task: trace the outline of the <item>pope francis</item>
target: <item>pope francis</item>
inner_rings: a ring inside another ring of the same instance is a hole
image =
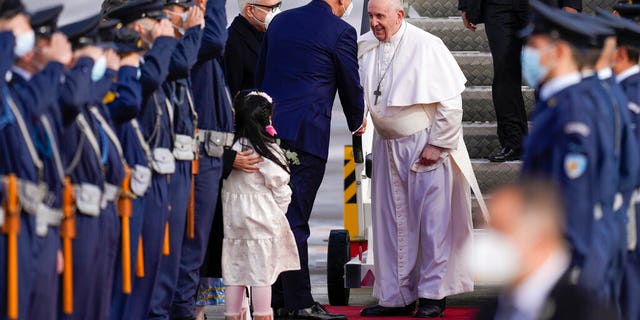
[[[404,13],[401,0],[370,0],[368,7],[371,31],[362,36],[358,44],[358,56],[365,101],[375,127],[373,145],[372,206],[375,266],[374,296],[379,299],[379,304],[362,310],[361,316],[388,316],[413,315],[417,317],[440,317],[444,310],[446,296],[474,290],[472,274],[462,263],[462,247],[471,236],[472,227],[470,189],[474,190],[484,207],[462,135],[462,103],[461,94],[465,88],[466,79],[451,53],[439,38],[404,21]],[[414,312],[418,301],[418,310]]]

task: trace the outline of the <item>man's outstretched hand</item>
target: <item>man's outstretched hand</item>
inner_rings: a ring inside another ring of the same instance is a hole
[[[256,165],[263,161],[261,156],[252,150],[248,150],[237,153],[233,163],[233,168],[239,170],[249,173],[257,172],[260,168]]]

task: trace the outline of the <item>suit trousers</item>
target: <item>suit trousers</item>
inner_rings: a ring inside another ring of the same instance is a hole
[[[195,239],[184,238],[180,262],[180,268],[177,286],[173,298],[171,309],[171,318],[184,319],[194,318],[196,293],[199,281],[199,271],[205,257],[209,237],[217,203],[220,182],[222,171],[222,158],[212,157],[204,154],[204,148],[201,144],[200,150],[199,173],[195,178]]]
[[[171,211],[169,215],[169,231],[170,255],[161,257],[160,269],[155,288],[152,296],[151,307],[147,319],[169,319],[171,304],[178,280],[181,255],[185,232],[187,209],[190,194],[191,184],[191,161],[176,161],[176,172],[172,175],[169,187],[169,196],[171,207]]]
[[[492,87],[492,97],[497,120],[497,133],[501,147],[521,150],[523,139],[528,130],[527,119],[521,88],[522,81],[520,57],[523,43],[517,34],[527,23],[527,11],[514,10],[512,1],[503,2],[499,0],[494,1],[485,1],[483,8],[486,32],[492,56],[494,73]]]
[[[132,214],[130,218],[130,227],[131,277],[132,285],[136,280],[136,269],[138,246],[138,241],[142,231],[142,227],[144,211],[144,197],[140,197],[132,200]],[[123,291],[122,280],[123,276],[122,269],[122,252],[119,248],[117,259],[112,293],[110,317],[109,319],[114,320],[127,319],[124,313],[124,310],[131,296],[130,294],[124,294]],[[118,247],[121,248],[121,240],[119,240]]]
[[[308,261],[308,246],[307,241],[310,235],[309,219],[317,193],[324,176],[327,161],[296,148],[292,144],[282,141],[281,145],[284,149],[297,153],[300,164],[290,164],[292,188],[292,198],[286,215],[295,238],[299,254],[301,270],[283,272],[272,287],[272,306],[277,309],[283,307],[291,311],[307,308],[313,305],[314,301],[312,297]]]

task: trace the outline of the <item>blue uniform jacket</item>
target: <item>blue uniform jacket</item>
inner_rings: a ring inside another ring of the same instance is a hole
[[[45,199],[45,204],[53,208],[60,208],[62,204],[62,198],[64,171],[60,175],[56,160],[58,156],[61,162],[62,170],[67,167],[60,146],[60,138],[64,130],[65,120],[69,119],[74,120],[82,106],[82,93],[87,92],[85,84],[90,82],[92,60],[88,58],[80,58],[74,67],[64,73],[64,81],[58,81],[58,99],[45,108],[41,118],[32,123],[32,138],[44,165],[44,180],[49,188],[49,197]],[[26,88],[30,83],[18,74],[14,73],[12,82],[16,87]],[[47,121],[51,128],[50,135],[46,130],[43,118]],[[53,83],[48,86],[56,87]],[[27,113],[33,112],[27,109]]]
[[[163,84],[165,90],[174,107],[174,115],[173,128],[175,133],[184,135],[193,136],[195,131],[193,120],[193,116],[187,95],[188,94],[193,98],[189,76],[190,71],[197,61],[202,35],[201,28],[196,26],[187,30],[184,35],[179,41],[173,54],[171,60],[169,72],[168,81]]]
[[[566,231],[569,242],[573,247],[575,257],[581,262],[586,256],[591,245],[591,235],[594,219],[594,207],[601,197],[599,165],[603,162],[598,137],[598,108],[589,96],[590,88],[582,82],[564,89],[545,101],[538,101],[531,131],[525,142],[522,171],[524,176],[545,176],[553,180],[562,189],[567,215]]]
[[[142,103],[142,87],[139,78],[139,68],[128,66],[124,66],[119,69],[117,82],[113,83],[111,91],[114,93],[114,100],[107,104],[107,107],[115,130],[121,144],[126,162],[131,167],[137,165],[148,166],[148,161],[147,156],[136,133],[131,121],[137,117]]]
[[[321,0],[314,0],[306,6],[286,11],[275,17],[270,25],[263,42],[256,72],[256,83],[264,91],[273,97],[275,106],[273,120],[279,138],[294,142],[296,147],[323,159],[327,159],[330,133],[331,112],[337,90],[338,91],[349,128],[352,132],[357,130],[362,124],[364,108],[363,94],[358,73],[356,31],[346,22],[333,14],[328,4]]]
[[[161,37],[155,40],[152,48],[144,56],[144,61],[140,68],[141,72],[142,96],[143,99],[141,111],[137,118],[141,126],[142,132],[151,149],[158,148],[165,148],[172,149],[173,145],[172,130],[168,107],[166,103],[167,96],[161,86],[165,81],[169,73],[169,66],[171,57],[177,44],[177,40],[170,37]]]
[[[192,69],[191,74],[192,91],[197,93],[194,97],[194,103],[199,117],[198,128],[206,130],[212,130],[224,132],[233,132],[233,120],[231,108],[231,104],[224,80],[223,68],[221,63],[227,38],[225,1],[208,1],[205,13],[205,24],[197,62]]]

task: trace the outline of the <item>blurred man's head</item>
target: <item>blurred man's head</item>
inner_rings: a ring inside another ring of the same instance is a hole
[[[368,5],[368,12],[370,27],[375,37],[380,41],[386,41],[388,40],[399,31],[405,14],[401,0],[371,0]]]
[[[489,208],[491,219],[489,228],[502,236],[509,242],[518,253],[519,271],[515,274],[514,283],[520,282],[536,270],[553,253],[564,249],[564,211],[560,192],[552,183],[542,180],[528,180],[505,186],[495,191],[489,203]]]
[[[274,17],[280,12],[281,0],[238,0],[238,5],[240,10],[240,14],[257,30],[261,32],[266,32],[268,26]]]
[[[631,47],[625,46],[619,46],[613,55],[613,68],[614,73],[619,74],[632,67],[638,64],[640,55],[640,51]]]
[[[558,189],[551,183],[545,180],[528,179],[504,186],[494,191],[489,204],[490,222],[486,229],[475,237],[472,245],[468,246],[467,251],[468,262],[475,273],[476,280],[492,283],[498,285],[517,285],[538,269],[552,254],[566,250],[563,236],[564,224],[563,206]]]
[[[333,14],[337,16],[342,18],[346,18],[350,15],[354,5],[352,0],[322,0],[325,2],[330,6]]]
[[[16,40],[15,41],[14,54],[16,58],[30,59],[33,54],[33,50],[36,38],[35,33],[29,22],[29,16],[21,11],[14,14],[0,17],[0,30],[11,30],[15,36]]]

